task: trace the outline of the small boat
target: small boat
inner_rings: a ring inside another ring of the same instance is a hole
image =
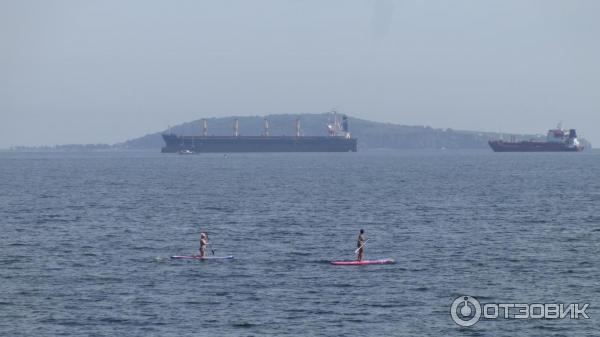
[[[356,260],[350,261],[331,261],[330,263],[333,265],[365,265],[386,264],[392,264],[396,262],[394,260],[390,258],[385,258],[387,259],[371,260],[364,260],[360,261]]]

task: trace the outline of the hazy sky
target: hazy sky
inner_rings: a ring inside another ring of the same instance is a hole
[[[170,125],[205,117],[283,113],[319,113],[333,108],[359,118],[404,124],[461,129],[527,133],[542,133],[562,121],[564,126],[577,128],[580,135],[600,146],[600,1],[548,0],[396,1],[388,0],[262,1],[252,0],[90,1],[0,0],[0,146],[106,142],[113,143],[164,129]]]

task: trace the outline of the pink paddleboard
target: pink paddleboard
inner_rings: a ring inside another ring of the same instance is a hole
[[[375,260],[368,260],[356,261],[358,260],[350,261],[331,261],[332,266],[333,265],[362,265],[383,264],[392,264],[396,262],[393,259],[389,258],[385,259]]]
[[[198,255],[194,255],[192,256],[171,256],[171,259],[184,259],[203,260],[222,259],[233,259],[233,256],[209,256],[201,257]]]

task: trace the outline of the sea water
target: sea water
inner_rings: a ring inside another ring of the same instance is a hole
[[[207,154],[185,156],[150,152],[38,153],[0,152],[0,335],[7,336],[343,336],[532,336],[597,335],[599,325],[600,285],[600,153],[493,153],[489,151],[436,151],[414,152],[377,151],[353,153]],[[589,303],[589,319],[521,320],[483,320],[471,327],[459,327],[449,315],[453,300],[467,294],[487,303]],[[365,253],[366,259],[395,258],[397,264],[356,267],[331,266],[329,261],[353,259],[357,234],[362,227],[369,239]],[[207,230],[214,255],[235,255],[235,260],[211,261],[169,260],[170,255],[197,254],[199,232]]]

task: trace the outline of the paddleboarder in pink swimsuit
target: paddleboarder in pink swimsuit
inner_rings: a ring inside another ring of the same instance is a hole
[[[358,237],[357,243],[358,253],[357,259],[358,261],[362,261],[363,260],[365,245],[366,239],[365,241],[364,231],[362,228]]]

